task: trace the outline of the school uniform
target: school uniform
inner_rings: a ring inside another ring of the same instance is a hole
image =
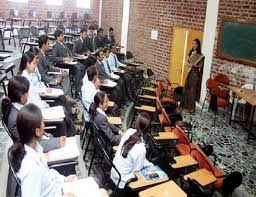
[[[146,159],[146,148],[142,136],[140,141],[135,144],[134,145],[130,150],[128,153],[127,157],[125,159],[122,155],[122,148],[126,140],[128,140],[130,136],[134,134],[138,130],[130,128],[124,133],[118,146],[118,148],[113,161],[114,164],[121,175],[121,181],[118,186],[120,188],[124,188],[125,185],[128,180],[135,177],[135,172],[140,170],[145,167],[152,166],[154,165]],[[113,182],[117,185],[119,177],[115,170],[112,167],[111,172],[111,178]]]
[[[18,177],[21,182],[21,193],[22,197],[51,197],[62,196],[62,186],[64,182],[64,176],[60,174],[55,170],[48,167],[47,162],[43,153],[43,149],[39,143],[37,142],[36,148],[34,149],[29,146],[25,144],[24,146],[26,153],[21,163],[21,166],[17,174]]]
[[[86,53],[88,50],[86,46],[86,44],[84,44],[85,40],[80,37],[74,42],[73,53],[75,53],[81,55]]]
[[[114,36],[115,35],[109,36],[111,35],[107,34],[104,36],[104,44],[105,46],[109,46],[114,43],[116,43]]]
[[[104,48],[104,38],[97,35],[97,36],[94,37],[93,41],[94,51],[95,51],[100,48]]]
[[[83,44],[84,46],[82,47],[86,48],[91,52],[93,52],[94,51],[93,40],[94,37],[92,36],[88,36],[85,38],[85,42]]]

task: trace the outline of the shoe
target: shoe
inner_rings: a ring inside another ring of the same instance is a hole
[[[65,97],[68,103],[72,106],[76,106],[77,105],[77,101],[69,96],[70,95],[65,95]]]

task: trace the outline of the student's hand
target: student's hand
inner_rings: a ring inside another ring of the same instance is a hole
[[[52,89],[51,88],[47,88],[47,93],[52,93]]]
[[[56,79],[56,83],[59,84],[61,84],[63,81],[63,76],[59,75]]]
[[[61,136],[59,139],[59,140],[61,147],[65,146],[66,142],[66,136]]]
[[[124,132],[121,130],[120,131],[119,129],[118,134],[122,136],[124,135]]]
[[[66,176],[64,179],[64,182],[71,182],[77,180],[77,176],[75,175],[68,175],[70,176]]]

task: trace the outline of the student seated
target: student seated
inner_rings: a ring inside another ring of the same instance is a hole
[[[123,189],[128,180],[135,177],[135,172],[141,170],[145,167],[152,166],[154,165],[146,159],[146,149],[145,144],[143,139],[143,135],[148,131],[150,124],[150,116],[145,112],[139,114],[136,120],[135,125],[135,129],[131,128],[126,131],[122,137],[121,141],[118,146],[118,149],[115,155],[113,162],[117,169],[121,175],[121,181],[118,187]],[[111,168],[111,180],[117,185],[119,177],[115,170]]]
[[[87,30],[84,28],[83,27],[80,31],[80,37],[75,41],[73,49],[73,53],[75,53],[81,55],[87,55],[87,51],[88,51],[85,41],[87,36]]]
[[[114,36],[114,29],[111,27],[110,27],[108,32],[109,33],[105,35],[104,38],[104,45],[106,46],[110,46],[110,44],[116,43]]]
[[[97,36],[95,36],[93,41],[94,41],[93,43],[94,47],[94,51],[95,51],[100,48],[103,48],[104,46],[104,38],[103,29],[101,28],[100,27],[97,31]]]
[[[115,126],[109,123],[105,112],[107,110],[108,106],[108,97],[106,93],[102,91],[98,92],[97,92],[94,98],[94,102],[91,104],[89,112],[94,122],[99,129],[103,132],[104,132],[105,137],[110,141],[113,146],[114,146],[118,145],[121,139],[121,137],[124,133],[122,130]]]
[[[14,138],[13,140],[18,142],[19,138],[19,134],[17,130],[17,128],[16,121],[19,110],[27,103],[29,86],[29,82],[25,77],[19,76],[15,76],[9,80],[8,87],[8,96],[2,100],[2,107],[3,119],[9,131]],[[49,137],[44,136],[40,143],[42,145],[44,153],[45,152],[47,152],[51,150],[59,148],[65,145],[65,140],[66,140],[65,136],[62,136],[58,138],[55,138],[49,135],[48,134]]]
[[[33,197],[37,196],[44,197],[49,197],[62,196],[62,186],[64,182],[74,181],[76,178],[76,176],[72,175],[66,177],[60,174],[53,169],[49,169],[44,155],[43,150],[39,142],[42,138],[44,133],[44,124],[42,116],[41,111],[38,107],[33,104],[28,104],[21,109],[18,114],[17,119],[17,129],[19,134],[20,140],[12,145],[13,154],[13,158],[12,162],[16,173],[21,183],[21,193],[22,197]]]
[[[50,107],[39,95],[39,93],[43,91],[48,91],[45,89],[47,89],[45,85],[40,81],[40,77],[38,73],[34,71],[37,65],[37,64],[35,55],[31,52],[30,51],[23,54],[20,67],[21,75],[28,79],[30,86],[29,88],[28,103],[32,103],[36,105],[41,109],[47,108]],[[60,124],[61,130],[66,131],[67,136],[69,137],[74,135],[76,131],[75,126],[69,114],[65,108],[64,109],[65,115],[64,122]],[[54,103],[51,105],[57,105],[60,103]]]
[[[87,37],[85,39],[85,43],[84,41],[85,46],[88,50],[89,54],[90,53],[94,51],[93,42],[94,34],[93,30],[94,32],[94,28],[91,24],[91,26],[89,26],[87,34]]]
[[[73,57],[76,56],[80,56],[77,54],[75,54],[65,45],[64,40],[64,35],[62,31],[60,30],[56,30],[54,33],[56,41],[55,45],[53,46],[52,53],[52,57],[54,62],[58,64],[58,67],[67,68],[74,74],[75,86],[75,97],[78,97],[81,89],[81,79],[82,79],[85,72],[85,66],[77,61],[76,64],[71,63],[73,62]]]

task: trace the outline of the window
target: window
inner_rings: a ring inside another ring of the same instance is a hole
[[[59,6],[62,5],[62,0],[46,0],[46,4],[49,5],[55,5]]]
[[[8,0],[8,1],[20,3],[28,3],[28,0]]]
[[[86,8],[90,9],[90,0],[77,0],[77,7],[80,8]]]

